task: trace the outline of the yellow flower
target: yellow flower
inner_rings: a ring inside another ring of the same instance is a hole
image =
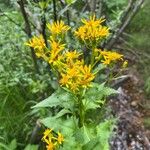
[[[24,44],[30,47],[34,48],[35,52],[35,53],[37,56],[38,57],[43,57],[44,55],[44,50],[46,47],[43,36],[41,34],[39,37],[35,36],[28,41],[30,42],[27,42]]]
[[[92,27],[90,26],[96,27],[100,25],[101,23],[105,21],[106,20],[101,18],[98,20],[97,21],[95,15],[92,16],[91,15],[89,20],[83,19],[80,20],[87,26]]]
[[[56,61],[61,60],[61,58],[63,57],[59,56],[59,54],[63,49],[64,51],[65,44],[60,44],[60,42],[56,42],[56,41],[52,39],[50,42],[49,40],[51,48],[49,60],[50,65],[51,63],[55,63],[56,65]]]
[[[69,78],[74,78],[78,77],[79,73],[79,69],[76,65],[75,67],[75,63],[74,66],[72,68],[68,68],[67,70],[67,74]]]
[[[58,21],[56,22],[55,22],[51,24],[48,23],[47,26],[51,33],[54,34],[61,34],[66,32],[71,28],[67,25],[65,25],[63,21]]]
[[[90,20],[81,19],[83,20],[81,21],[85,24],[81,26],[75,31],[75,36],[76,36],[83,41],[89,40],[87,41],[97,41],[101,39],[102,38],[104,38],[109,35],[109,28],[105,26],[103,26],[100,24],[106,20],[104,19],[100,19],[96,20],[95,15],[92,17],[91,15]]]
[[[61,74],[61,78],[59,82],[61,85],[65,85],[68,89],[69,86],[68,83],[69,85],[69,77],[65,74]]]
[[[46,145],[47,150],[54,150],[55,148],[55,144],[51,142],[49,142],[48,145]]]
[[[58,136],[57,137],[52,134],[52,129],[46,129],[44,133],[44,135],[42,139],[45,143],[46,142],[47,145],[46,146],[47,150],[55,150],[55,149],[58,144],[63,144],[61,143],[65,140],[64,139],[63,135],[59,132],[58,131]]]
[[[73,61],[72,60],[77,58],[82,54],[78,53],[75,49],[74,51],[68,52],[65,53],[65,54],[67,61],[71,61],[69,60]]]
[[[66,69],[65,68],[62,74],[61,72],[61,78],[59,82],[62,85],[60,86],[64,86],[71,90],[71,91],[75,93],[76,92],[78,92],[81,88],[85,88],[90,87],[91,80],[92,81],[95,77],[95,75],[91,72],[92,70],[91,66],[84,65],[84,62],[83,61],[75,60],[76,61],[71,63],[73,64],[71,66],[69,62],[65,67]]]
[[[38,37],[35,36],[29,40],[30,41],[24,44],[28,46],[29,46],[35,49],[41,49],[45,48],[46,45],[45,44],[44,39],[42,35],[41,35]]]
[[[106,51],[102,51],[99,53],[103,56],[104,60],[102,60],[103,64],[109,65],[111,62],[119,60],[123,60],[123,55],[120,54],[116,52]]]
[[[53,137],[52,133],[52,129],[46,129],[44,133],[44,135],[42,139],[42,140],[48,144],[49,144],[49,142],[52,138]]]
[[[76,36],[83,41],[86,39],[86,33],[87,31],[86,26],[82,26],[80,27],[73,33],[75,33],[75,37]]]
[[[81,71],[83,75],[82,74],[83,78],[81,81],[81,83],[82,87],[86,87],[85,88],[89,86],[90,86],[91,81],[95,78],[95,76],[92,72],[91,74],[92,67],[91,69],[91,65],[88,66],[86,65],[81,67]]]
[[[105,37],[109,35],[109,28],[105,26],[99,26],[98,30],[97,28],[98,32],[97,30],[98,34],[97,32],[98,36]]]
[[[70,85],[71,92],[72,90],[74,93],[80,90],[79,89],[80,84],[77,82],[72,82]]]
[[[122,67],[125,68],[128,66],[128,61],[126,61],[128,60],[124,61]]]
[[[59,144],[63,144],[61,143],[64,142],[64,138],[62,134],[59,132],[58,131],[58,135],[57,140]]]

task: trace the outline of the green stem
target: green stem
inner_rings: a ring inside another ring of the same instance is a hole
[[[92,48],[91,61],[91,66],[93,66],[94,62],[94,55],[95,45],[93,45]]]
[[[79,127],[81,127],[85,124],[84,123],[85,116],[83,103],[81,97],[78,97],[79,108],[78,106],[79,110]]]

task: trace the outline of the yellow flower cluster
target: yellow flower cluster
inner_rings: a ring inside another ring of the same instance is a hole
[[[94,16],[91,16],[89,20],[81,19],[83,20],[81,20],[84,25],[83,25],[76,30],[75,33],[76,36],[83,41],[98,41],[103,38],[107,37],[109,34],[109,28],[105,26],[103,26],[100,24],[106,20],[102,19],[96,20],[95,14]]]
[[[120,54],[116,52],[106,51],[100,51],[100,54],[103,58],[101,62],[106,65],[110,65],[109,64],[118,60],[123,60],[123,55]]]
[[[115,52],[97,50],[91,50],[95,53],[91,53],[92,57],[91,56],[92,64],[87,66],[84,62],[83,58],[83,54],[76,51],[77,50],[71,51],[65,48],[65,44],[63,44],[63,36],[57,36],[60,35],[64,35],[70,28],[69,26],[65,25],[63,21],[58,21],[51,24],[47,24],[47,26],[51,34],[50,37],[49,43],[50,47],[46,47],[44,40],[42,36],[36,37],[35,36],[25,44],[33,48],[34,48],[37,57],[41,57],[51,65],[51,67],[57,71],[59,77],[59,82],[61,86],[66,87],[72,91],[77,92],[84,88],[90,87],[92,80],[94,80],[95,76],[96,75],[92,73],[92,68],[100,59],[103,64],[109,65],[112,61],[113,62],[117,60],[122,60],[123,55],[119,54]],[[88,41],[97,42],[102,38],[108,36],[109,32],[109,28],[105,26],[103,26],[100,24],[106,20],[102,19],[96,19],[95,15],[91,16],[89,20],[81,19],[82,23],[84,24],[75,31],[75,35],[80,39],[84,41],[88,40]],[[95,55],[96,52],[99,55]]]
[[[39,57],[43,57],[44,53],[44,48],[45,50],[46,46],[44,39],[42,35],[41,35],[38,37],[34,36],[33,38],[28,41],[30,42],[27,42],[24,44],[30,47],[34,48],[36,56]]]
[[[55,150],[56,148],[57,147],[63,143],[64,142],[64,138],[62,134],[59,132],[58,131],[57,136],[58,137],[54,136],[52,129],[46,129],[43,136],[42,140],[47,144],[46,146],[47,150]]]
[[[89,66],[85,65],[83,60],[79,60],[79,58],[78,58],[80,54],[75,51],[73,52],[67,52],[64,57],[65,59],[63,70],[61,70],[61,77],[60,82],[61,86],[65,86],[66,87],[72,91],[75,92],[79,91],[82,88],[86,88],[90,86],[91,85],[91,81],[95,78],[95,76],[92,72],[92,69],[90,65]]]
[[[60,54],[64,49],[65,48],[65,44],[61,44],[60,42],[57,42],[53,39],[52,38],[49,42],[51,47],[51,50],[49,52],[48,62],[54,66],[57,66],[58,64],[61,60],[62,56]]]
[[[71,28],[69,26],[65,25],[63,21],[59,21],[52,23],[53,24],[48,23],[47,26],[49,30],[52,34],[52,35],[56,35],[61,34],[66,32]]]

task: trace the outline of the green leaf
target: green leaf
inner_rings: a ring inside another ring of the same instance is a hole
[[[74,132],[77,127],[77,119],[76,119],[72,117],[68,118],[65,120],[61,118],[52,117],[48,117],[41,120],[41,121],[46,127],[51,128],[56,131],[60,131],[63,135],[67,136],[71,136]]]
[[[93,102],[95,101],[91,101],[84,99],[82,100],[84,107],[85,111],[92,109],[95,109],[100,107],[99,103]]]
[[[71,113],[72,112],[66,109],[63,109],[59,112],[58,112],[56,116],[55,117],[55,118],[59,118],[66,114]]]
[[[88,132],[88,130],[84,125],[83,127],[77,130],[75,134],[76,141],[82,145],[83,145],[89,142],[90,140],[90,136]]]
[[[87,128],[88,133],[91,129],[95,128],[96,130],[96,132],[94,132],[93,131],[92,136],[93,134],[94,133],[95,137],[94,135],[89,142],[83,145],[82,149],[85,150],[100,150],[98,149],[103,150],[109,150],[109,141],[108,143],[110,136],[111,138],[112,132],[114,127],[115,119],[110,119],[112,120],[107,120],[101,123],[95,127],[94,126],[90,128]]]
[[[68,4],[72,4],[76,2],[76,0],[66,0],[67,5]]]
[[[15,150],[17,147],[17,143],[16,139],[13,139],[9,145],[7,146],[11,149],[9,150]]]
[[[64,143],[63,142],[63,147],[60,147],[60,150],[71,150],[69,149],[76,150],[82,150],[82,148],[80,144],[76,142],[78,141],[75,140],[75,137],[71,136],[67,137],[66,136]]]
[[[100,146],[99,138],[92,138],[94,139],[90,140],[90,142],[89,142],[84,145],[83,144],[82,150],[104,150],[102,149],[101,148],[101,144]]]
[[[94,69],[93,73],[97,74],[98,72],[106,68],[106,65],[102,64],[100,64]]]
[[[106,121],[101,123],[96,127],[97,133],[98,137],[99,135],[99,141],[100,139],[101,146],[103,150],[108,150],[109,148],[109,143],[108,142],[110,137],[111,137],[114,126],[114,124],[116,120],[114,119],[110,119],[112,120],[106,120]]]
[[[105,87],[105,83],[100,84],[94,83],[92,84],[92,88],[89,88],[85,94],[84,96],[86,100],[91,101],[99,102],[99,103],[103,104],[105,101],[105,97],[110,96],[108,95],[116,94],[117,92],[117,91],[111,88],[107,87]]]
[[[58,90],[50,96],[44,100],[32,107],[33,108],[49,107],[54,107],[58,106],[71,109],[71,107],[72,109],[74,105],[74,101],[75,97],[70,93],[66,91],[61,88],[61,89]]]

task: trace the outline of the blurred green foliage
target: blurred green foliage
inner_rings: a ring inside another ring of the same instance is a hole
[[[17,12],[11,9],[4,12],[4,14],[0,18],[0,48],[1,46],[0,53],[0,104],[1,102],[0,109],[0,123],[1,121],[0,130],[0,136],[1,134],[0,142],[9,143],[12,139],[16,138],[21,147],[30,139],[29,134],[31,134],[33,126],[35,125],[36,120],[33,112],[32,112],[30,107],[38,101],[44,96],[43,93],[48,93],[49,87],[47,89],[49,79],[47,79],[50,75],[46,74],[40,76],[35,74],[33,66],[33,61],[32,61],[30,49],[26,48],[24,43],[27,39],[25,34],[22,30],[23,25],[23,21],[21,15]],[[17,22],[20,26],[14,24],[9,18],[11,18]],[[1,150],[1,144],[0,147]]]

